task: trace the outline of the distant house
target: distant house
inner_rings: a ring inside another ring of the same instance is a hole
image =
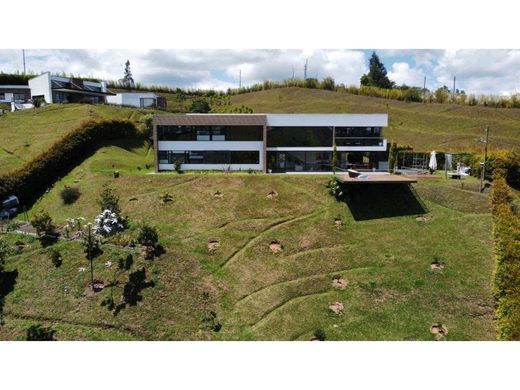
[[[143,108],[166,108],[167,104],[165,98],[156,94],[152,92],[120,92],[111,96],[107,96],[107,103],[119,105],[124,106],[129,106]]]
[[[332,171],[334,145],[336,145],[336,168],[345,171],[352,168],[362,170],[388,170],[388,142],[382,135],[382,129],[388,125],[388,114],[188,114],[186,115],[154,115],[154,137],[157,171],[172,170],[180,163],[182,170],[261,170],[265,172],[328,172]]]
[[[107,89],[106,82],[102,81],[90,81],[74,78],[54,76],[47,72],[28,80],[32,100],[33,98],[43,98],[46,103],[79,102],[102,103],[106,103],[106,97],[116,95]]]
[[[0,85],[0,103],[4,103],[8,104],[13,103],[25,103],[30,100],[31,96],[30,87],[27,85]]]

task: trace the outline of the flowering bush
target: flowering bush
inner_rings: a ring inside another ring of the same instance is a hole
[[[104,236],[108,236],[124,230],[125,226],[125,220],[120,216],[116,213],[108,209],[106,209],[94,219],[95,224],[93,228],[93,232]]]

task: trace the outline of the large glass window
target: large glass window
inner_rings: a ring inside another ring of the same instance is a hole
[[[268,129],[267,140],[267,147],[332,147],[333,139],[332,127],[272,127]]]
[[[383,140],[381,137],[381,127],[335,127],[335,141],[337,146],[383,146]]]
[[[158,151],[158,157],[159,163],[164,164],[168,163],[173,164],[177,161],[183,164],[210,164],[223,165],[234,164],[259,164],[260,160],[260,151]]]
[[[272,152],[268,151],[268,168],[275,172],[298,172],[321,171],[331,171],[332,152],[318,151],[320,152],[305,152],[301,151],[295,152]]]
[[[157,125],[158,140],[181,141],[262,141],[263,137],[263,126],[185,126]]]

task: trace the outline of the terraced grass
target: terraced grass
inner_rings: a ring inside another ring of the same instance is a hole
[[[236,95],[231,98],[232,104],[249,106],[259,113],[389,113],[389,127],[384,130],[384,137],[404,145],[409,145],[420,151],[429,151],[433,149],[442,151],[481,150],[482,146],[474,140],[483,136],[485,127],[490,125],[490,147],[520,150],[520,110],[446,104],[409,103],[365,96],[352,95],[329,91],[298,88],[282,88],[265,91]]]
[[[145,221],[157,225],[166,253],[154,261],[143,260],[137,251],[132,269],[117,276],[121,288],[131,272],[145,266],[147,279],[155,285],[142,291],[142,300],[134,306],[128,306],[115,316],[100,303],[112,292],[108,287],[94,297],[82,296],[90,276],[78,269],[88,266],[79,243],[60,241],[57,245],[65,260],[61,268],[53,268],[46,250],[36,240],[26,237],[24,250],[8,259],[7,270],[17,272],[12,292],[7,295],[4,310],[6,324],[0,330],[0,339],[22,339],[29,324],[41,322],[55,327],[58,339],[247,340],[308,340],[317,327],[323,328],[330,340],[434,340],[428,328],[438,321],[448,326],[447,340],[486,340],[494,338],[491,276],[493,265],[491,222],[486,196],[460,187],[459,181],[419,182],[415,188],[424,204],[378,191],[371,196],[387,197],[373,207],[390,202],[402,202],[398,215],[382,217],[370,212],[359,219],[358,202],[336,202],[325,192],[325,176],[237,174],[149,174],[144,165],[150,161],[147,146],[122,144],[101,149],[52,188],[29,212],[48,210],[59,226],[66,218],[82,216],[92,220],[98,211],[96,200],[104,184],[111,184],[120,196],[123,212],[130,217],[131,227],[125,234],[135,238],[139,221]],[[127,253],[127,249],[106,246],[104,255],[95,260],[95,276],[107,282],[115,277],[114,266],[107,268],[105,264]],[[59,192],[64,184],[78,186],[83,194],[75,204],[66,206],[61,203]],[[210,311],[214,311],[223,327],[218,333],[202,327],[201,318]],[[349,281],[345,291],[332,288],[332,277],[340,275]],[[335,301],[343,302],[345,310],[339,317],[328,310],[328,304]],[[445,264],[444,270],[432,271],[429,266],[435,256]],[[275,239],[283,245],[283,252],[272,253],[268,244]],[[416,221],[417,208],[425,206],[426,222]],[[162,203],[158,197],[167,190],[173,197],[174,202]],[[210,240],[219,240],[220,247],[210,252],[207,245]],[[121,172],[120,178],[114,179],[111,173],[117,167]],[[266,196],[272,190],[279,194],[272,200]],[[9,234],[11,245],[21,238]],[[341,227],[334,223],[336,217],[343,220]],[[114,298],[119,299],[120,289],[114,289]],[[465,186],[471,189],[473,178]]]

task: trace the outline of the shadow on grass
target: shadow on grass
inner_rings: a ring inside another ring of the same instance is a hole
[[[146,271],[144,267],[129,274],[129,279],[123,287],[122,296],[120,302],[116,304],[114,300],[113,290],[115,287],[119,287],[118,283],[113,283],[111,286],[111,296],[105,299],[101,304],[103,306],[107,306],[108,310],[110,310],[115,317],[127,306],[136,306],[143,298],[141,293],[144,289],[156,286],[154,282],[146,280]]]
[[[13,291],[15,286],[18,275],[18,270],[11,271],[5,271],[0,273],[0,326],[2,323],[3,313],[3,309],[5,301],[5,297],[11,292]]]
[[[366,184],[344,185],[344,191],[346,194],[344,201],[351,212],[355,220],[358,221],[392,217],[423,214],[428,212],[426,207],[410,185],[406,184]]]

